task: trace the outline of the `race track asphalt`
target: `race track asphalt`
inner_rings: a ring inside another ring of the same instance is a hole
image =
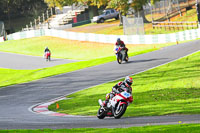
[[[180,120],[183,123],[200,123],[200,115],[178,115],[164,116],[142,117],[133,117],[129,118],[123,117],[120,119],[106,118],[102,120],[97,119],[97,117],[80,117],[76,116],[60,117],[51,116],[33,113],[29,109],[31,106],[48,101],[55,98],[75,92],[93,86],[117,79],[125,77],[125,76],[135,74],[180,58],[200,50],[200,40],[191,42],[167,47],[160,50],[140,55],[135,56],[130,58],[130,62],[119,65],[116,61],[76,71],[47,78],[27,83],[21,84],[5,87],[0,89],[0,129],[40,129],[49,128],[53,129],[68,128],[97,127],[99,128],[106,127],[110,128],[119,127],[117,128],[124,127],[149,125],[178,124]]]
[[[52,58],[50,62],[48,62],[42,57],[36,56],[32,56],[17,54],[5,52],[0,52],[0,68],[7,68],[21,70],[25,70],[36,69],[50,67],[62,64],[71,63],[71,62],[75,62],[75,60],[61,59],[56,59]]]

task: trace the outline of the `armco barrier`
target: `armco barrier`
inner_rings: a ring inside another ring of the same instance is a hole
[[[34,30],[21,32],[14,33],[7,36],[8,40],[14,40],[28,38],[43,36],[47,36],[58,37],[66,39],[83,41],[87,41],[103,43],[115,43],[115,42],[117,38],[121,38],[126,44],[152,44],[165,43],[181,41],[197,39],[198,38],[200,38],[200,29],[196,29],[188,30],[180,32],[168,34],[148,35],[108,35],[100,34],[86,33],[72,32],[60,30],[50,29],[42,29],[38,30]]]

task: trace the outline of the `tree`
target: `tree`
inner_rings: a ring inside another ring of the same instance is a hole
[[[120,25],[124,24],[123,23],[122,19],[122,15],[126,16],[127,13],[129,9],[130,3],[129,5],[129,0],[110,0],[107,7],[109,8],[113,8],[117,10],[118,11],[119,11]]]
[[[48,5],[50,7],[57,7],[55,6],[62,8],[64,6],[71,5],[78,2],[77,0],[44,0]]]
[[[19,18],[23,18],[27,20],[27,18],[37,17],[46,10],[47,6],[43,1],[39,0],[0,0],[0,11],[1,15],[0,16],[0,20],[7,21],[9,22],[5,23],[6,29],[9,29],[12,33],[17,28],[12,25],[15,23],[17,22],[13,21],[14,19]],[[20,27],[24,26],[24,23],[22,22]],[[19,30],[19,27],[18,28]]]
[[[126,15],[129,9],[132,8],[135,12],[137,17],[138,15],[143,18],[144,22],[148,22],[149,21],[145,18],[144,9],[143,11],[143,6],[149,3],[150,1],[152,5],[153,4],[156,4],[154,3],[161,0],[149,0],[151,1],[147,0],[110,0],[108,4],[108,7],[114,8],[122,13],[122,15]]]

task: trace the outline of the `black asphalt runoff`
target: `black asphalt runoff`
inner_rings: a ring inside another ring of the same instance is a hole
[[[129,118],[123,117],[121,119],[107,118],[100,120],[96,117],[75,117],[71,116],[67,117],[58,117],[39,114],[34,113],[29,110],[31,106],[48,101],[55,98],[75,92],[93,86],[117,79],[126,77],[124,76],[135,74],[180,58],[200,50],[200,40],[194,41],[188,43],[180,44],[163,48],[157,51],[131,57],[129,63],[124,63],[119,65],[116,61],[76,71],[47,78],[27,83],[21,84],[5,87],[0,89],[0,129],[40,129],[49,128],[53,129],[93,127],[103,128],[115,128],[135,126],[152,125],[174,124],[183,123],[200,123],[200,115],[183,115],[163,116],[141,117],[133,117]],[[133,86],[133,94],[134,92],[134,84]]]

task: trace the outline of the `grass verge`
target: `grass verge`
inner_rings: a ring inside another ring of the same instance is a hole
[[[35,38],[25,39],[19,40],[15,40],[7,41],[3,43],[0,43],[0,51],[1,51],[24,54],[26,55],[43,56],[45,47],[48,46],[50,49],[52,53],[52,57],[55,58],[63,58],[79,60],[88,60],[107,57],[115,55],[114,54],[113,50],[114,48],[114,44],[100,43],[91,42],[75,41],[69,40],[53,37],[37,37]],[[137,52],[148,49],[153,49],[162,47],[174,44],[172,43],[169,44],[142,45],[138,45],[130,44],[126,46],[129,48],[129,53]]]
[[[134,102],[128,108],[124,116],[126,117],[137,116],[152,116],[172,114],[200,114],[200,97],[199,99],[200,91],[200,56],[200,52],[199,52],[183,58],[176,61],[153,69],[133,76],[134,81],[133,88],[133,94]],[[98,103],[98,99],[105,99],[105,95],[111,91],[112,86],[113,86],[119,81],[114,81],[93,87],[73,94],[66,97],[71,98],[71,99],[64,100],[56,102],[60,105],[60,109],[56,109],[56,103],[49,106],[50,110],[62,113],[77,115],[91,115],[95,116],[99,107]]]
[[[118,132],[135,133],[141,133],[139,132],[146,133],[152,132],[155,133],[199,133],[200,129],[200,124],[181,124],[177,125],[170,125],[152,126],[135,127],[125,128],[115,128],[111,129],[105,128],[85,128],[67,129],[59,129],[55,130],[49,129],[45,129],[27,130],[0,130],[3,133],[11,132],[20,133],[27,133],[25,132],[34,133],[38,133],[42,132],[49,133],[83,133],[81,132],[90,133],[100,133],[104,132],[109,133],[115,132],[114,133],[117,131]]]

